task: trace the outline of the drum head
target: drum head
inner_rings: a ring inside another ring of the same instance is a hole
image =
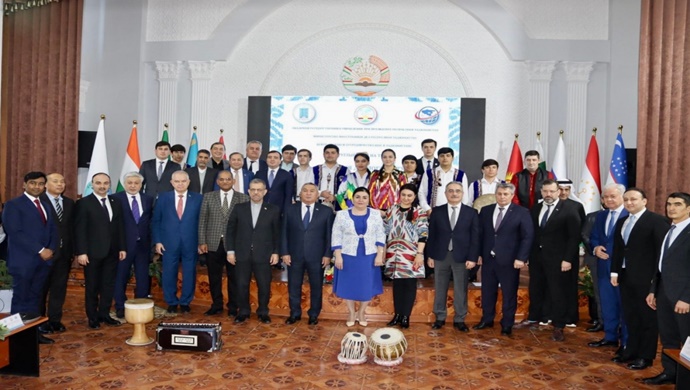
[[[485,206],[489,205],[494,204],[496,203],[496,199],[495,194],[486,194],[480,196],[475,200],[473,204],[473,208],[479,211]]]

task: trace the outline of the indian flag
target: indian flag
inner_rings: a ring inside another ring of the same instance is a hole
[[[104,173],[109,174],[106,143],[104,129],[105,115],[101,115],[101,119],[99,124],[95,141],[90,160],[88,172],[83,194],[82,197],[85,197],[93,193],[92,182],[92,177],[98,173]]]
[[[117,187],[116,192],[124,191],[124,182],[125,184],[124,176],[128,173],[134,171],[138,172],[141,165],[138,143],[137,130],[137,125],[135,120],[134,122],[127,148],[124,158]]]

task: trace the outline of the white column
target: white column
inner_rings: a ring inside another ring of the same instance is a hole
[[[188,137],[191,137],[192,127],[197,125],[197,134],[199,145],[210,145],[211,131],[209,128],[209,109],[210,95],[209,93],[215,61],[188,61],[187,63],[190,74],[190,79],[192,87],[191,104],[191,113],[190,118],[191,122],[185,131],[189,132]]]
[[[569,142],[566,143],[566,155],[569,175],[571,180],[575,183],[579,182],[584,161],[590,133],[587,128],[587,99],[588,85],[593,68],[594,62],[563,62],[566,75],[567,85],[567,103],[566,126],[566,135]]]
[[[542,161],[546,159],[548,155],[548,148],[550,88],[553,72],[557,63],[556,61],[524,61],[528,70],[529,84],[529,114],[528,129],[522,131],[520,139],[521,149],[524,152],[535,148],[537,136],[537,132],[541,133],[541,142],[545,156],[541,156]]]
[[[157,73],[157,79],[159,82],[159,105],[158,128],[158,140],[160,140],[162,135],[165,123],[169,123],[169,139],[171,144],[174,144],[178,138],[176,135],[177,131],[176,121],[177,101],[177,86],[181,65],[181,61],[176,61],[166,62],[156,61],[155,65]]]

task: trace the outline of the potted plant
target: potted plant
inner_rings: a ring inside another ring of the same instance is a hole
[[[9,313],[12,297],[12,278],[8,271],[6,261],[0,259],[0,312],[5,313]]]

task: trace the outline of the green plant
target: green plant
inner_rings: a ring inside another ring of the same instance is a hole
[[[4,340],[6,335],[10,333],[8,329],[5,325],[1,324],[0,325],[0,341],[2,341]]]
[[[8,271],[7,265],[5,260],[0,259],[0,290],[5,290],[12,289],[12,278]]]
[[[594,288],[592,276],[591,272],[589,268],[585,266],[579,270],[578,285],[579,290],[583,292],[586,296],[590,297],[594,297]]]
[[[149,275],[157,280],[159,286],[162,286],[162,263],[160,259],[160,257],[156,258],[154,258],[154,259],[149,265]]]

